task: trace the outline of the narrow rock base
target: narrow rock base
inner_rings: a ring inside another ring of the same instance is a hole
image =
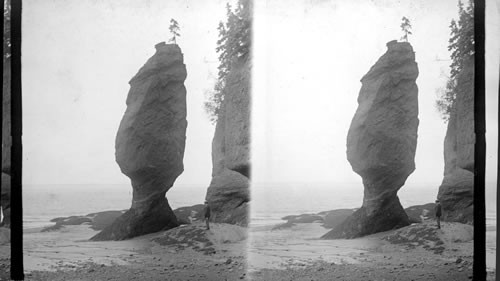
[[[350,239],[360,237],[371,234],[386,231],[403,227],[409,225],[410,223],[407,215],[400,203],[397,196],[383,202],[376,212],[368,215],[366,207],[362,207],[355,212],[342,223],[321,237],[323,239]]]
[[[139,209],[135,208],[130,209],[102,231],[90,239],[93,241],[119,240],[129,239],[134,237],[169,229],[179,226],[176,216],[170,207],[166,198],[162,197],[154,200],[150,202],[147,207]]]

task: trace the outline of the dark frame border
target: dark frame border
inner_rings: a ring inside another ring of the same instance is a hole
[[[22,221],[23,217],[22,206],[22,92],[21,69],[21,34],[22,12],[22,0],[11,0],[11,91],[11,131],[12,136],[11,159],[11,278],[15,280],[24,280],[23,253],[23,238]]]
[[[485,204],[485,153],[486,149],[485,134],[485,71],[484,67],[485,59],[485,0],[474,0],[474,38],[475,42],[474,117],[474,122],[476,138],[475,148],[474,201],[474,259],[473,270],[474,280],[486,280],[486,254],[485,249],[486,245]],[[12,79],[11,83],[12,109],[12,144],[11,163],[12,167],[11,198],[11,278],[15,280],[24,280],[22,230],[22,93],[21,70],[21,34],[22,0],[12,0],[11,5],[11,51],[12,55],[11,62]],[[497,207],[497,218],[500,214],[500,210]],[[500,261],[497,257],[497,270]],[[497,234],[497,246],[500,240]],[[500,197],[497,191],[497,202]],[[500,150],[498,156],[500,157]]]
[[[474,122],[475,140],[474,165],[475,169],[474,178],[474,249],[473,276],[474,280],[486,280],[486,227],[485,204],[485,167],[486,161],[485,154],[486,150],[485,131],[485,35],[485,0],[474,0],[474,37],[475,51],[474,80]]]

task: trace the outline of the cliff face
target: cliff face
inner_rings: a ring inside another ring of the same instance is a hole
[[[171,188],[175,180],[183,171],[183,159],[185,144],[187,122],[186,117],[186,90],[183,84],[187,74],[180,48],[174,44],[167,45],[163,42],[156,45],[156,52],[130,81],[131,86],[127,99],[127,108],[122,120],[117,134],[115,146],[116,150],[115,156],[122,172],[131,179],[133,190],[133,199],[131,209],[117,219],[114,223],[92,238],[94,240],[121,240],[178,226],[178,222],[165,197],[166,192]]]
[[[327,239],[340,238],[353,238],[408,225],[409,220],[397,197],[397,192],[404,184],[407,178],[415,169],[414,160],[417,142],[418,114],[418,89],[416,83],[418,69],[415,59],[415,55],[410,43],[392,41],[387,44],[388,50],[361,80],[362,84],[358,99],[358,108],[353,118],[347,137],[347,157],[354,171],[362,177],[364,186],[364,197],[362,207],[344,222],[322,237]]]
[[[227,77],[226,93],[217,122],[216,128],[212,144],[212,158],[213,166],[211,183],[207,191],[206,199],[211,207],[213,221],[247,226],[248,221],[249,184],[250,170],[249,154],[250,135],[250,66],[248,61],[233,67]]]
[[[11,148],[12,144],[11,129],[11,73],[10,58],[7,58],[3,65],[3,100],[2,135],[2,170],[0,204],[2,207],[4,218],[1,223],[6,226],[10,226],[10,209],[11,187]]]
[[[474,166],[474,146],[475,142],[474,123],[474,62],[472,61],[466,64],[466,65],[457,78],[458,88],[457,96],[451,112],[444,144],[444,148],[445,168],[443,181],[439,189],[438,198],[441,202],[444,220],[466,223],[473,223],[473,188]]]

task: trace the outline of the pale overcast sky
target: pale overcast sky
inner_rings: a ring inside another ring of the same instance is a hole
[[[255,47],[252,122],[253,179],[257,182],[306,182],[361,183],[361,178],[353,172],[346,158],[346,138],[349,125],[357,107],[356,100],[361,86],[360,79],[386,50],[386,42],[401,37],[400,25],[403,15],[411,19],[413,34],[408,38],[415,51],[420,73],[418,79],[420,120],[415,172],[408,179],[407,184],[439,186],[443,173],[443,144],[446,128],[434,106],[437,88],[444,88],[450,65],[448,47],[450,19],[457,18],[457,1],[337,0],[309,0],[293,1],[278,0],[274,1],[256,1],[254,36]],[[114,144],[117,128],[125,110],[125,101],[131,78],[154,52],[155,43],[168,40],[168,22],[174,17],[180,24],[181,36],[178,42],[183,51],[188,73],[186,82],[188,105],[188,122],[184,172],[177,180],[177,184],[209,184],[211,177],[211,143],[214,129],[203,111],[204,92],[212,88],[217,72],[217,55],[215,51],[218,22],[225,19],[225,1],[180,1],[101,1],[25,0],[23,4],[23,33],[22,44],[24,179],[25,184],[108,183],[128,183],[129,179],[121,173],[114,159]],[[488,81],[488,163],[496,172],[497,139],[498,43],[499,26],[497,1],[488,1],[487,16],[488,37],[487,46],[496,53],[487,53]]]
[[[125,101],[129,90],[129,81],[155,52],[154,44],[170,39],[168,30],[170,18],[174,18],[179,22],[181,36],[177,41],[183,52],[188,75],[186,80],[188,113],[187,137],[184,161],[185,167],[184,172],[177,180],[177,184],[195,183],[208,185],[211,179],[211,145],[214,129],[204,111],[205,92],[213,87],[217,73],[217,56],[215,49],[218,36],[217,26],[220,21],[225,19],[225,6],[227,1],[198,1],[194,0],[172,1],[104,1],[84,0],[72,1],[54,0],[50,1],[28,0],[23,2],[22,64],[23,68],[24,168],[23,179],[26,184],[55,183],[128,183],[129,179],[121,173],[115,161],[115,136],[126,107]]]
[[[382,0],[378,1],[303,0],[299,1],[277,1],[257,2],[256,17],[256,36],[255,74],[253,118],[253,143],[254,161],[254,182],[302,182],[359,183],[361,191],[361,177],[354,172],[346,158],[346,138],[350,123],[357,107],[357,98],[361,86],[360,79],[386,50],[386,42],[402,37],[400,26],[403,15],[411,20],[413,34],[408,37],[414,49],[420,73],[417,82],[419,90],[419,115],[418,142],[416,154],[416,170],[407,180],[406,186],[424,186],[437,188],[442,182],[444,165],[443,148],[446,126],[434,106],[437,95],[436,90],[444,87],[449,73],[450,55],[447,49],[450,32],[450,19],[458,17],[457,0],[423,1]],[[488,82],[488,122],[488,161],[494,167],[490,174],[496,174],[497,129],[498,53],[499,47],[498,36],[489,36],[488,46],[496,52],[488,58],[490,74]],[[499,34],[498,19],[488,17],[487,21],[494,34]],[[489,8],[488,15],[498,16],[498,8]]]

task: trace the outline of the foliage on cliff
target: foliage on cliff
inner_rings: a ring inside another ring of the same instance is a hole
[[[239,0],[234,10],[228,3],[226,6],[226,23],[220,22],[218,27],[219,35],[216,50],[219,55],[218,77],[214,87],[213,91],[209,93],[208,99],[205,103],[205,110],[209,116],[210,120],[215,123],[221,111],[221,106],[224,99],[225,95],[229,94],[226,90],[226,80],[230,71],[234,65],[248,60],[250,56],[251,44],[251,27],[252,23],[251,14],[251,0]]]
[[[3,41],[3,57],[4,61],[10,57],[11,37],[10,33],[11,11],[10,0],[4,0],[4,20]]]
[[[459,91],[460,86],[459,75],[468,64],[470,66],[474,58],[474,6],[473,1],[470,1],[466,7],[460,0],[458,6],[459,10],[459,18],[457,22],[454,18],[450,23],[451,35],[448,48],[451,53],[452,62],[450,66],[451,70],[449,80],[447,81],[446,88],[436,102],[436,106],[442,117],[446,122],[449,120],[451,111],[452,111],[454,102]]]

